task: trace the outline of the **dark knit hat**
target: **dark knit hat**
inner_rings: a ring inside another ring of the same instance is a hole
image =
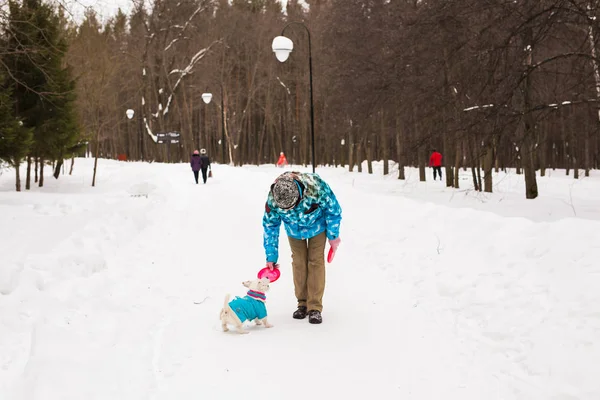
[[[271,189],[274,200],[277,206],[282,209],[292,209],[297,203],[301,196],[300,188],[299,184],[295,181],[291,175],[287,174],[283,174],[277,178]]]

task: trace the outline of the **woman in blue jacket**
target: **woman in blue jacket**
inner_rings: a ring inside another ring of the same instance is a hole
[[[294,319],[304,319],[308,313],[310,323],[317,324],[322,322],[322,299],[325,287],[325,262],[324,255],[327,238],[335,252],[340,243],[339,232],[342,210],[333,192],[327,183],[317,174],[293,172],[287,172],[280,175],[271,186],[266,203],[263,217],[264,243],[267,265],[270,269],[277,268],[280,224],[283,222],[291,248],[294,285],[299,308],[292,314]]]

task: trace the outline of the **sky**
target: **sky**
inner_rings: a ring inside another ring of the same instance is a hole
[[[71,14],[72,14],[74,19],[78,22],[82,20],[85,8],[90,7],[95,9],[102,20],[109,18],[117,13],[118,9],[121,8],[125,13],[129,12],[132,6],[132,0],[63,0],[63,2],[69,5]],[[287,0],[280,0],[284,8],[287,3]]]

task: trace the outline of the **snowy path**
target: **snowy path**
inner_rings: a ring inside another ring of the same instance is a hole
[[[39,228],[34,239],[45,232],[45,242],[35,255],[21,244],[27,233],[13,235],[9,245],[15,249],[8,263],[13,279],[0,281],[4,289],[0,302],[0,370],[0,399],[231,399],[240,397],[262,399],[349,398],[464,399],[597,399],[600,395],[600,346],[600,281],[598,220],[569,219],[540,223],[462,208],[451,208],[363,190],[339,170],[321,169],[320,174],[331,183],[343,207],[342,244],[334,263],[328,266],[323,325],[315,326],[290,318],[295,305],[287,238],[281,237],[282,278],[271,286],[267,304],[273,330],[250,326],[250,336],[221,332],[218,316],[225,294],[244,295],[243,280],[253,279],[263,264],[261,217],[267,189],[279,170],[272,168],[217,168],[208,185],[195,185],[187,165],[127,165],[105,162],[101,197],[86,189],[82,195],[52,199],[31,192],[29,200],[39,202],[35,212],[15,202],[13,195],[0,193],[0,211],[9,209]],[[46,215],[63,211],[61,224]],[[148,193],[148,197],[129,197],[133,193]]]

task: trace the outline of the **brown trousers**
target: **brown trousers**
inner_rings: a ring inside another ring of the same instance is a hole
[[[316,236],[307,240],[301,240],[288,237],[292,254],[292,262],[295,293],[298,302],[298,306],[306,306],[308,310],[315,310],[322,311],[322,302],[325,286],[325,258],[324,254],[326,243],[326,234],[324,232]]]

